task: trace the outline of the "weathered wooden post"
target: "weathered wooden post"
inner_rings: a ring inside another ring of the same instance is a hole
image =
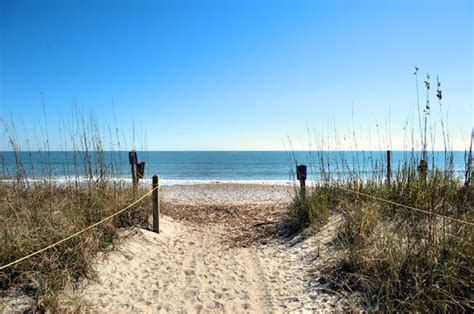
[[[129,152],[129,161],[131,166],[132,182],[133,186],[133,190],[136,192],[138,185],[137,165],[137,154],[135,150]]]
[[[391,184],[391,151],[389,150],[387,150],[387,182],[386,182],[389,187]]]
[[[157,175],[152,176],[152,186],[153,190],[152,197],[152,205],[153,225],[153,231],[157,233],[159,233],[159,217],[160,213],[159,194],[159,179]]]
[[[138,162],[137,154],[135,150],[129,152],[129,161],[131,166],[131,170],[133,187],[134,192],[136,192],[138,188],[138,185],[139,179],[143,179],[144,175],[145,166],[145,162]]]
[[[297,165],[297,178],[300,182],[300,193],[302,193],[302,195],[305,195],[305,183],[307,176],[307,166],[305,165]]]
[[[143,161],[138,163],[137,162],[136,169],[137,177],[137,181],[144,178],[145,162]]]

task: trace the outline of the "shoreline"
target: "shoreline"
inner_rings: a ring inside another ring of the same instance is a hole
[[[215,185],[224,184],[247,185],[266,185],[289,186],[293,186],[297,182],[290,180],[280,180],[258,179],[165,179],[159,178],[160,186],[178,186],[201,185]],[[43,178],[29,178],[26,180],[30,183],[35,184],[47,183],[51,182],[58,186],[65,186],[75,184],[86,185],[89,181],[98,182],[100,178],[94,178],[91,180],[86,178],[58,177],[51,179],[45,177]],[[103,181],[111,185],[117,184],[132,185],[132,178],[108,178]],[[146,178],[139,181],[139,186],[144,187],[152,184],[152,178]],[[17,182],[17,179],[10,179],[0,178],[0,182],[10,183]],[[310,182],[320,182],[320,180],[314,180]]]

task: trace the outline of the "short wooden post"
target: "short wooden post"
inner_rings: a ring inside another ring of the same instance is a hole
[[[159,217],[160,213],[159,194],[159,179],[157,175],[152,176],[152,182],[153,182],[152,186],[153,190],[152,197],[152,204],[153,224],[153,231],[159,233]]]
[[[131,167],[132,180],[133,188],[134,192],[136,192],[138,187],[138,183],[137,164],[137,154],[135,150],[129,152],[129,160]]]
[[[297,165],[297,178],[300,182],[300,193],[302,193],[302,195],[305,195],[305,183],[307,176],[307,166],[305,165]]]
[[[389,187],[391,184],[391,151],[389,150],[387,150],[387,182],[386,182]]]
[[[136,164],[136,169],[137,181],[144,178],[145,162],[143,161]]]

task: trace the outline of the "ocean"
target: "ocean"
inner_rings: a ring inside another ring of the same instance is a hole
[[[149,181],[152,175],[159,174],[161,184],[166,185],[217,182],[236,182],[282,184],[290,184],[293,180],[293,175],[296,163],[308,165],[308,180],[319,180],[323,176],[320,170],[321,156],[326,169],[330,170],[333,178],[342,178],[352,175],[351,171],[356,171],[358,176],[365,178],[373,174],[374,170],[381,176],[385,175],[386,152],[374,151],[298,151],[294,152],[286,151],[138,151],[138,161],[145,161],[145,181]],[[78,179],[84,180],[86,172],[85,153],[61,152],[21,152],[18,162],[13,152],[0,152],[0,176],[4,179],[12,179],[18,175],[17,165],[21,165],[30,180],[43,180],[50,177],[59,182]],[[97,178],[100,174],[99,160],[103,160],[103,172],[109,178],[116,180],[131,180],[128,152],[89,152],[89,158],[93,176]],[[394,171],[406,160],[413,157],[419,160],[420,152],[394,151],[392,155],[392,167]],[[465,153],[457,150],[453,155],[452,165],[456,175],[462,178],[465,168]],[[444,152],[429,152],[429,166],[434,160],[436,167],[445,169]]]

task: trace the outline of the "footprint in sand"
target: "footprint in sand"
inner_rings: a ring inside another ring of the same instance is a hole
[[[187,269],[185,271],[184,269],[184,273],[187,275],[185,276],[194,276],[195,274],[195,270],[191,269]]]

